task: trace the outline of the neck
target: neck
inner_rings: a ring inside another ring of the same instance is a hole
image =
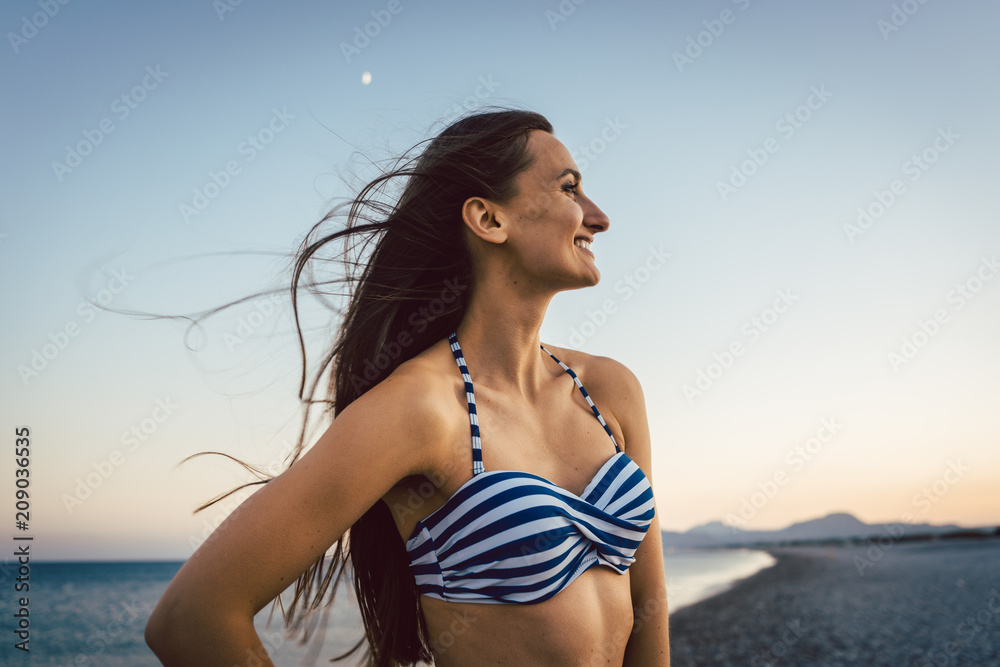
[[[545,366],[543,356],[548,357],[540,348],[540,328],[553,293],[533,293],[508,279],[499,278],[480,282],[473,290],[464,316],[457,330],[457,336],[475,384],[503,392],[510,391],[532,400],[540,391],[545,381],[551,378],[552,371]]]

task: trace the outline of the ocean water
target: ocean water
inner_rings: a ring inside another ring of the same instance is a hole
[[[29,601],[31,632],[28,654],[15,648],[14,626],[15,596],[10,587],[0,598],[0,616],[3,620],[0,647],[0,666],[29,665],[43,667],[137,667],[161,665],[145,644],[143,635],[146,622],[166,587],[181,566],[182,562],[31,562]],[[268,624],[271,606],[265,607],[255,619],[255,626],[270,656],[278,665],[296,665],[309,658],[308,664],[329,664],[325,660],[352,647],[364,635],[352,591],[342,586],[337,602],[329,613],[324,633],[318,631],[309,645],[302,647],[293,639],[283,637],[280,611],[275,612],[272,622]],[[345,660],[338,664],[350,667],[360,661]],[[245,665],[261,664],[248,655]],[[320,658],[313,663],[311,657],[314,652]]]
[[[182,562],[100,562],[32,563],[30,590],[30,653],[14,649],[15,594],[11,585],[0,598],[0,616],[3,620],[0,647],[0,666],[29,665],[41,667],[137,667],[160,665],[143,640],[144,623]],[[665,555],[669,608],[673,611],[725,589],[735,580],[750,575],[774,562],[767,553],[744,550],[670,551]],[[255,625],[270,656],[279,665],[329,664],[328,659],[351,648],[364,634],[352,591],[342,586],[337,601],[306,646],[283,636],[280,610],[268,625],[270,605],[255,618]],[[349,667],[360,663],[350,659],[337,663]],[[250,655],[245,663],[258,664]]]
[[[668,607],[671,613],[730,588],[735,581],[748,577],[759,571],[775,564],[775,559],[766,552],[744,549],[668,549],[664,553],[668,598]]]

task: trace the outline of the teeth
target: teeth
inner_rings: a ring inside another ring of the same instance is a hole
[[[589,249],[592,243],[584,239],[578,239],[574,241],[574,245],[578,246],[585,249]]]

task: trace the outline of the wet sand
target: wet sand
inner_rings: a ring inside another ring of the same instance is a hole
[[[857,546],[818,546],[765,549],[777,559],[777,564],[735,584],[731,590],[670,614],[672,664],[677,666],[854,665],[891,665],[980,666],[1000,665],[1000,539],[955,539],[925,542],[896,542],[883,537],[882,542]]]

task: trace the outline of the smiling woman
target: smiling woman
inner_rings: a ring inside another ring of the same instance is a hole
[[[590,245],[610,220],[583,192],[578,167],[545,118],[534,112],[506,109],[469,115],[451,124],[420,153],[367,185],[356,198],[333,211],[307,235],[298,253],[293,280],[293,306],[303,271],[327,243],[344,240],[349,306],[337,337],[306,398],[304,362],[300,398],[314,403],[320,376],[330,364],[329,427],[306,452],[302,437],[288,468],[247,499],[177,573],[148,622],[146,640],[165,665],[223,665],[266,654],[252,623],[254,615],[297,579],[285,623],[308,634],[307,616],[331,600],[346,572],[353,580],[365,626],[368,664],[383,666],[432,661],[439,665],[534,664],[669,665],[667,603],[659,527],[653,499],[649,436],[642,390],[632,372],[614,360],[542,344],[538,335],[550,300],[560,291],[594,286],[601,280]],[[347,208],[346,228],[313,240],[313,231]],[[385,199],[388,184],[405,182],[399,197]],[[312,289],[339,281],[307,284]]]

